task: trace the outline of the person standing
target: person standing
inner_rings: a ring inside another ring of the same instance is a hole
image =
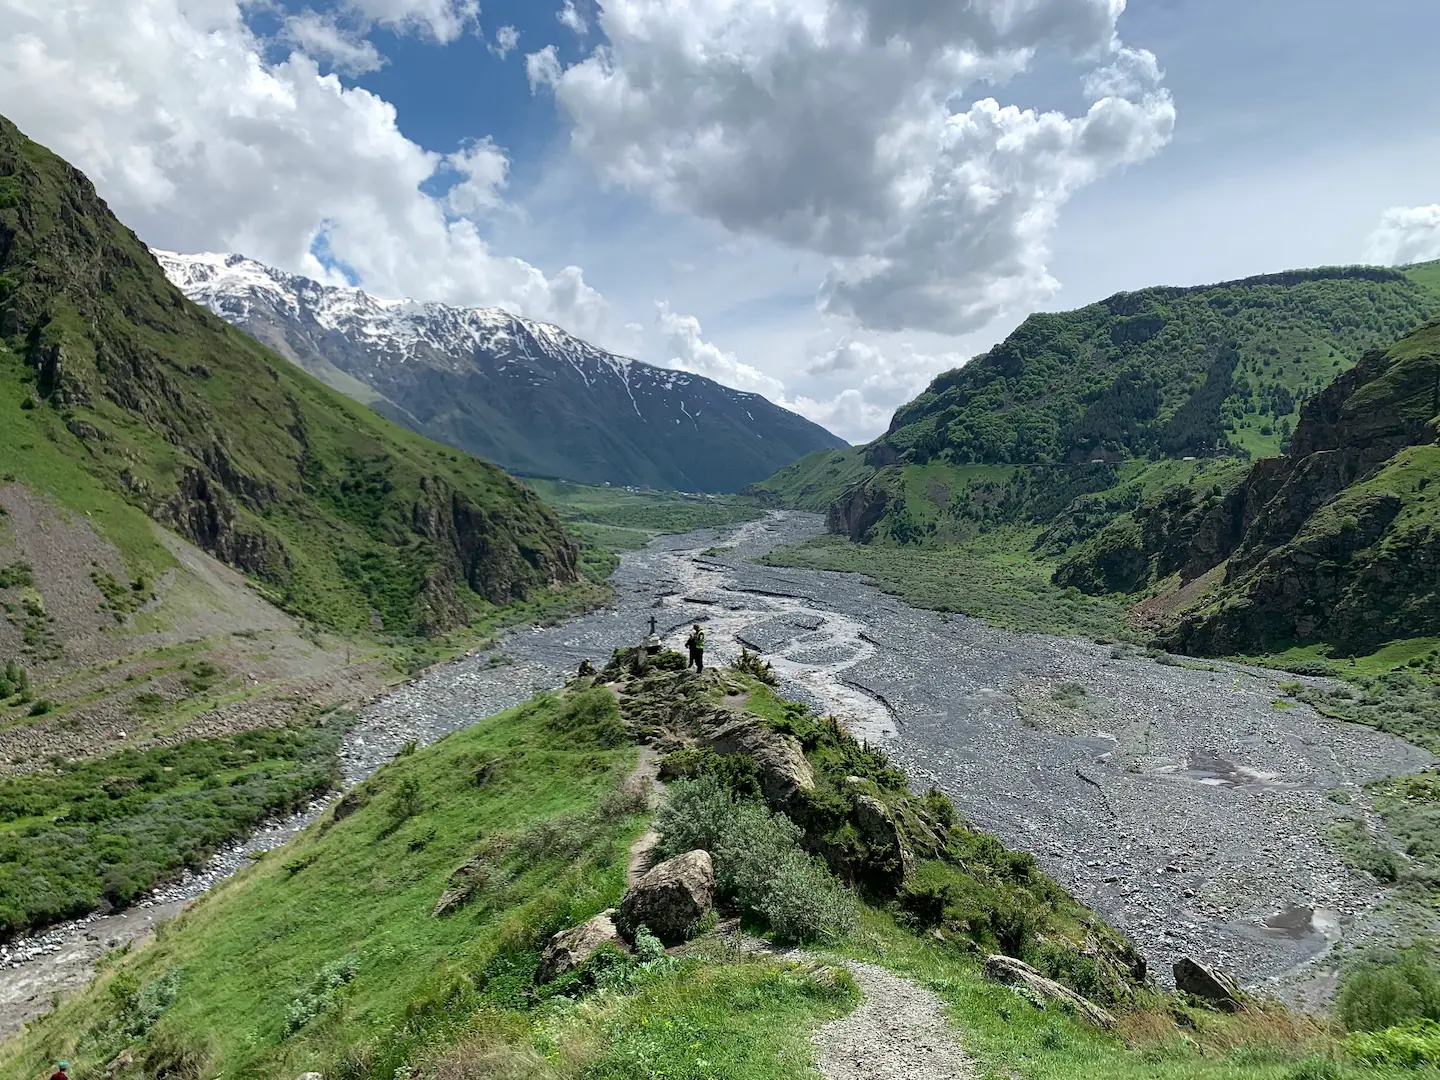
[[[692,632],[686,642],[689,653],[689,660],[687,667],[694,666],[698,673],[703,673],[704,664],[705,635],[700,623],[693,624]]]
[[[56,1072],[52,1074],[50,1080],[69,1080],[68,1075],[68,1061],[60,1061]]]

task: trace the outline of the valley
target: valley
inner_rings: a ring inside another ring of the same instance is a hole
[[[1245,983],[1301,1005],[1318,1006],[1332,993],[1338,955],[1387,938],[1386,889],[1348,867],[1330,836],[1338,823],[1374,821],[1365,785],[1428,766],[1430,755],[1387,735],[1325,720],[1289,696],[1282,673],[1228,663],[1160,663],[1133,648],[1005,631],[973,619],[915,609],[850,575],[766,567],[751,560],[781,545],[802,541],[822,527],[813,515],[784,511],[750,524],[658,539],[621,559],[614,606],[550,626],[514,630],[497,648],[432,670],[361,710],[338,755],[346,786],[358,783],[414,742],[426,745],[563,682],[586,658],[601,662],[613,647],[639,640],[653,614],[665,639],[676,646],[693,620],[706,625],[712,664],[725,664],[749,646],[773,663],[783,693],[840,718],[858,737],[882,748],[920,782],[947,792],[965,817],[1022,851],[1139,945],[1155,975],[1166,979],[1173,961],[1185,954],[1237,973]],[[50,936],[46,954],[0,971],[0,1000],[9,1027],[47,1006],[50,989],[73,986],[115,935],[100,918]],[[264,848],[282,842],[324,809],[323,800],[144,901],[167,913]],[[89,950],[62,943],[95,938]]]

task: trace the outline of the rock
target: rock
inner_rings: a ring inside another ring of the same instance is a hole
[[[696,850],[665,861],[651,869],[627,893],[622,902],[617,923],[626,940],[633,942],[637,929],[643,925],[666,945],[674,945],[686,940],[695,926],[711,911],[715,889],[715,873],[709,852]]]
[[[561,975],[583,965],[603,946],[610,945],[628,953],[629,947],[619,933],[613,920],[616,912],[611,908],[584,923],[554,935],[542,954],[535,981],[542,984],[550,982]]]
[[[1002,955],[991,955],[985,959],[983,967],[984,976],[1007,985],[1024,987],[1045,1000],[1058,1002],[1089,1022],[1105,1030],[1113,1030],[1116,1025],[1115,1017],[1106,1010],[1066,987],[1041,975],[1033,968],[1017,959]]]
[[[324,1075],[318,1072],[307,1072],[299,1076],[296,1080],[325,1080]]]
[[[1188,957],[1183,957],[1172,965],[1177,990],[1205,1001],[1221,1011],[1235,1012],[1243,1005],[1243,996],[1237,984],[1227,976],[1211,969]]]
[[[771,805],[782,809],[800,792],[813,790],[815,786],[814,774],[798,740],[790,735],[776,731],[759,720],[723,710],[700,724],[698,744],[713,749],[720,757],[744,753],[756,761],[763,795]]]
[[[107,1078],[113,1078],[133,1066],[133,1055],[131,1050],[126,1049],[107,1064],[104,1071]]]
[[[871,848],[889,852],[899,859],[902,877],[908,877],[913,870],[913,858],[905,843],[898,825],[888,807],[880,799],[867,795],[859,795],[856,799],[854,814],[855,823],[862,837]]]

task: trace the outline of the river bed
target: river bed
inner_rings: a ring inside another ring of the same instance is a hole
[[[724,664],[747,645],[772,661],[785,693],[840,718],[857,736],[883,746],[919,784],[942,788],[967,818],[1013,847],[1032,852],[1044,869],[1135,941],[1161,982],[1183,954],[1232,971],[1243,983],[1309,1006],[1323,999],[1334,978],[1326,959],[1336,941],[1356,943],[1384,929],[1381,889],[1349,872],[1325,838],[1333,821],[1364,812],[1363,784],[1430,765],[1431,755],[1376,731],[1324,720],[1304,705],[1276,708],[1289,675],[1227,664],[1160,663],[1136,650],[1068,638],[1014,634],[965,617],[918,610],[851,575],[764,567],[750,558],[822,531],[815,515],[785,512],[736,528],[665,537],[621,559],[614,606],[552,627],[518,630],[495,649],[431,671],[364,710],[341,751],[346,785],[363,780],[413,738],[423,745],[562,682],[587,658],[602,664],[615,646],[640,643],[653,615],[667,643],[678,649],[693,621],[706,624],[708,664]],[[161,889],[127,914],[81,920],[9,947],[0,963],[0,1037],[47,1007],[51,993],[83,985],[103,952],[133,939],[263,851],[278,846],[324,811],[324,801],[217,856],[205,870]]]

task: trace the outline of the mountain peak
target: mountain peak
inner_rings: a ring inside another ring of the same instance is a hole
[[[328,285],[236,254],[153,252],[171,281],[190,297],[340,390],[420,432],[488,458],[516,472],[594,483],[622,483],[691,490],[734,491],[809,452],[847,445],[822,428],[756,394],[736,390],[692,373],[649,365],[602,350],[554,325],[531,320],[498,308],[457,306],[413,299],[380,299],[356,287]]]

